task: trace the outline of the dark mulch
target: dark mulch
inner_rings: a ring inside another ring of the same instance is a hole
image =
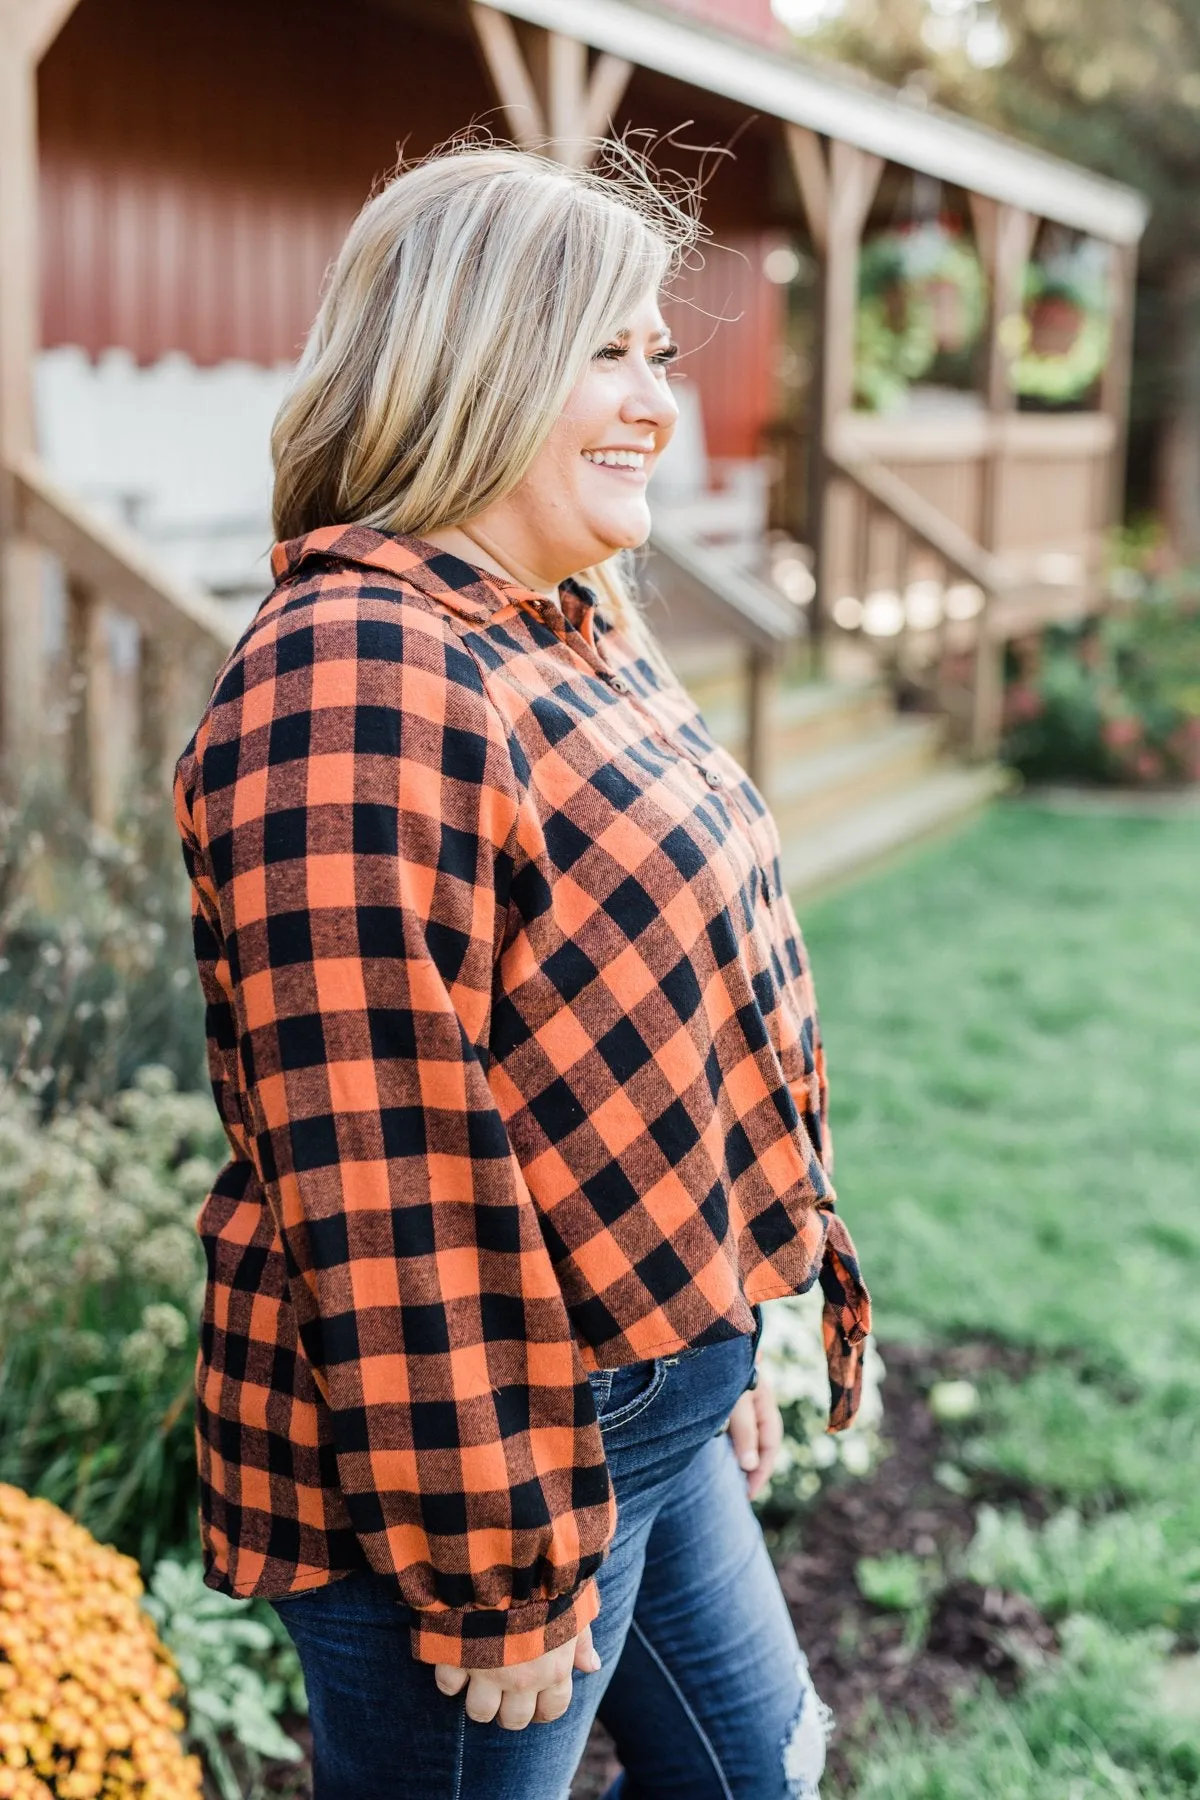
[[[781,1583],[818,1690],[839,1721],[829,1755],[830,1787],[849,1791],[848,1750],[869,1729],[872,1715],[949,1723],[955,1697],[985,1672],[1002,1687],[1016,1685],[1022,1653],[1053,1648],[1054,1635],[1027,1599],[957,1581],[936,1595],[921,1643],[903,1614],[880,1611],[861,1596],[855,1574],[860,1558],[902,1553],[943,1561],[973,1536],[975,1503],[936,1482],[933,1470],[947,1455],[947,1442],[924,1397],[935,1378],[977,1376],[996,1370],[1016,1379],[1028,1371],[1028,1358],[998,1345],[985,1343],[938,1349],[934,1363],[928,1352],[898,1345],[886,1350],[886,1430],[889,1450],[869,1479],[828,1488],[789,1542],[780,1540],[776,1557]],[[597,1727],[572,1790],[572,1800],[598,1800],[618,1770],[607,1735]]]

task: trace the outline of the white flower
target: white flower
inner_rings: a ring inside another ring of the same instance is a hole
[[[121,1345],[120,1356],[122,1364],[129,1373],[148,1381],[155,1379],[161,1372],[165,1362],[166,1352],[161,1340],[145,1328],[133,1331]]]
[[[168,1350],[178,1349],[186,1342],[188,1334],[188,1323],[183,1313],[175,1306],[166,1301],[146,1305],[142,1312],[142,1329]]]
[[[68,1424],[80,1431],[93,1430],[100,1420],[100,1408],[98,1399],[88,1388],[67,1388],[58,1395],[55,1404],[58,1411]]]

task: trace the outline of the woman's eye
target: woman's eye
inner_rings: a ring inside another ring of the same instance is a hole
[[[680,354],[679,345],[671,344],[664,347],[653,355],[650,360],[659,367],[666,368],[678,358]]]
[[[614,361],[623,359],[627,353],[627,346],[616,343],[604,346],[596,355],[600,359]]]

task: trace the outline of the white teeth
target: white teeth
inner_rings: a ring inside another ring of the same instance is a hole
[[[627,467],[641,470],[644,466],[645,453],[633,451],[611,450],[609,451],[586,451],[582,453],[585,459],[602,466],[617,467]]]

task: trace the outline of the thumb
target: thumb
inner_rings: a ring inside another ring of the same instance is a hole
[[[730,1438],[740,1468],[748,1473],[759,1466],[759,1437],[758,1422],[751,1395],[745,1393],[739,1400],[730,1416],[728,1428]]]
[[[593,1645],[591,1629],[590,1625],[583,1628],[576,1641],[573,1666],[576,1671],[583,1673],[594,1673],[599,1671],[602,1665],[601,1660]]]

